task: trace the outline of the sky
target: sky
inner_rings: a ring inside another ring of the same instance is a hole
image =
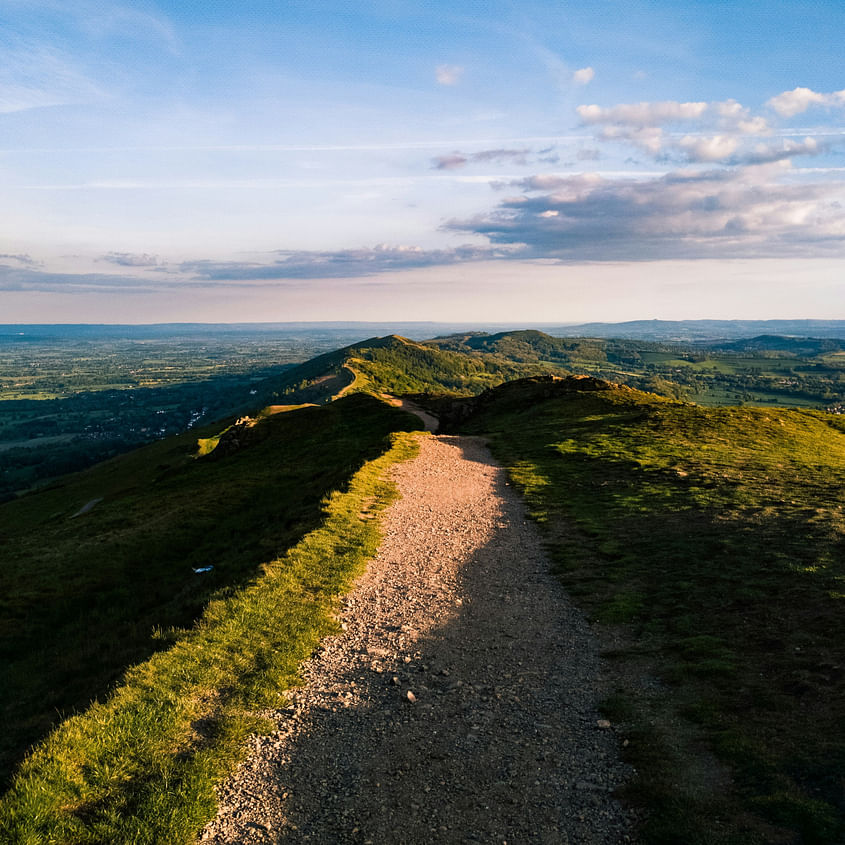
[[[845,5],[839,0],[624,0],[465,0],[457,3],[438,0],[238,0],[131,0],[0,0],[0,323],[339,320],[558,323],[639,319],[845,318]]]

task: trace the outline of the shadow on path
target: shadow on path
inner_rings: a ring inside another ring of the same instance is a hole
[[[306,669],[307,684],[280,715],[281,733],[255,741],[258,751],[224,795],[222,803],[228,810],[207,833],[214,842],[425,843],[617,843],[627,841],[631,822],[611,793],[627,776],[613,732],[598,727],[595,706],[599,661],[587,626],[548,571],[535,526],[527,521],[523,505],[481,444],[470,438],[423,438],[420,458],[398,470],[404,498],[388,512],[383,549],[347,600],[343,616],[346,634],[327,640]]]

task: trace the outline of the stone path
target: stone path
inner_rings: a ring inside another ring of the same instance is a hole
[[[526,519],[524,507],[481,442],[471,438],[422,436],[420,457],[393,470],[402,498],[384,514],[385,537],[380,552],[344,603],[343,635],[328,639],[305,667],[306,685],[292,695],[292,705],[277,713],[279,732],[255,740],[252,755],[222,788],[219,817],[201,835],[205,843],[357,843],[373,845],[431,843],[619,843],[633,841],[631,818],[611,794],[631,773],[620,762],[614,730],[601,726],[595,707],[599,662],[588,627],[550,575],[535,526]]]

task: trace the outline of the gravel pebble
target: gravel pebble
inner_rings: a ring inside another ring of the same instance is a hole
[[[254,738],[252,754],[219,790],[219,814],[201,834],[203,843],[355,843],[379,845],[474,842],[545,843],[621,843],[633,840],[633,817],[612,795],[632,774],[620,760],[617,735],[600,722],[596,707],[600,668],[596,644],[585,621],[552,576],[535,526],[480,439],[422,436],[419,457],[392,470],[402,497],[384,513],[381,550],[344,602],[342,635],[328,638],[304,667],[305,685],[291,694],[289,706],[272,714],[279,727],[273,735]]]

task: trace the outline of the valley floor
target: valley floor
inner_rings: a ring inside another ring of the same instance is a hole
[[[458,843],[621,843],[633,838],[633,820],[611,794],[632,772],[620,762],[617,737],[596,712],[600,666],[596,646],[582,615],[570,603],[549,570],[535,525],[527,520],[524,506],[479,439],[422,436],[419,457],[393,469],[402,498],[383,514],[384,539],[380,551],[344,602],[342,635],[328,639],[304,668],[306,684],[292,694],[288,708],[276,712],[277,733],[254,739],[254,752],[222,788],[219,815],[201,835],[205,843]]]

